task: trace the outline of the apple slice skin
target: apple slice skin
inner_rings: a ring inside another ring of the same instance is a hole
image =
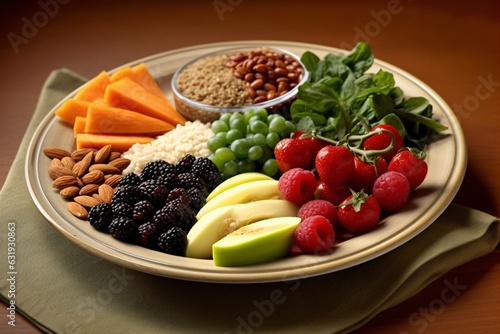
[[[299,208],[296,204],[282,199],[270,199],[241,204],[236,204],[218,208],[209,212],[196,222],[187,235],[188,245],[186,251],[186,256],[193,258],[212,258],[212,245],[228,234],[227,230],[233,231],[246,225],[270,218],[292,216],[296,216]],[[228,227],[231,223],[234,227]]]
[[[228,267],[243,266],[267,262],[276,259],[286,256],[289,253],[292,242],[294,232],[301,220],[299,217],[278,217],[263,220],[243,227],[233,232],[220,240],[213,245],[213,261],[216,266]]]
[[[265,174],[257,172],[247,172],[240,174],[236,175],[229,178],[223,182],[218,186],[207,196],[206,201],[208,202],[215,197],[223,192],[241,184],[255,181],[264,180],[271,180],[271,177]]]
[[[210,201],[205,204],[197,214],[196,218],[201,219],[204,215],[213,210],[222,207],[230,205],[247,203],[261,200],[272,199],[283,199],[278,189],[278,180],[270,179],[272,180],[260,180],[241,184],[227,190],[216,196]]]

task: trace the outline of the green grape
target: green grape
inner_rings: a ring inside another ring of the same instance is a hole
[[[281,137],[284,138],[289,137],[291,133],[295,130],[295,124],[290,121],[286,121],[285,124],[285,128],[280,134]]]
[[[269,129],[270,131],[278,133],[285,130],[286,126],[286,121],[284,117],[277,115],[280,117],[276,117],[272,119],[269,123]]]
[[[229,130],[229,126],[223,121],[219,119],[219,120],[214,121],[211,126],[212,131],[216,134],[220,132],[226,132]]]
[[[247,122],[248,123],[251,117],[255,115],[254,109],[249,109],[244,112],[244,117]]]
[[[270,114],[269,114],[267,118],[267,122],[269,125],[271,121],[275,118],[279,117],[283,117],[282,115],[274,113]]]
[[[237,160],[233,159],[233,160],[226,161],[223,166],[222,171],[228,177],[236,175],[238,172],[238,164]]]
[[[239,161],[238,162],[238,169],[239,173],[254,172],[256,167],[254,161],[253,161],[249,159],[244,159]]]
[[[253,134],[253,139],[254,145],[265,146],[267,146],[267,142],[266,137],[264,134],[260,133],[255,133],[257,134]]]
[[[214,138],[217,138],[221,140],[225,143],[226,146],[227,144],[227,140],[226,135],[227,137],[227,132],[220,132],[215,134]]]
[[[235,113],[232,113],[229,119],[229,123],[227,124],[232,124],[230,123],[237,119],[243,119],[244,121],[244,117],[243,114],[242,114],[238,112],[233,112]]]
[[[272,158],[270,158],[264,163],[262,169],[263,173],[272,177],[278,173],[278,165],[276,159]]]
[[[248,133],[245,139],[249,147],[253,146],[255,145],[254,134],[249,133],[249,135]]]
[[[267,160],[275,157],[274,154],[274,150],[268,147],[269,146],[264,146],[263,148],[262,146],[263,152],[263,154],[261,158],[259,159],[258,160],[259,163],[264,164]]]
[[[248,153],[249,147],[247,142],[246,139],[236,139],[236,140],[232,142],[230,148],[234,153],[234,154],[237,159],[243,159],[248,157]]]
[[[249,148],[248,153],[248,157],[249,159],[254,161],[259,160],[262,156],[264,152],[263,148],[260,146],[253,146]]]
[[[270,148],[274,149],[274,148],[276,145],[281,139],[278,133],[274,132],[269,132],[267,136],[266,137],[267,144]]]
[[[229,113],[225,113],[221,115],[219,119],[224,122],[228,125],[230,124],[230,120],[231,114]]]
[[[264,122],[267,122],[268,114],[267,110],[262,108],[260,109],[258,109],[254,110],[254,115],[259,117],[260,120]]]
[[[257,133],[261,133],[265,135],[269,132],[268,125],[262,121],[260,120],[255,120],[250,123],[250,131],[255,134]]]
[[[216,165],[219,171],[222,171],[224,163],[224,162],[219,159],[213,154],[212,154],[207,158],[210,160]]]
[[[235,129],[231,129],[227,132],[226,139],[227,143],[229,143],[229,144],[235,141],[235,140],[243,138],[243,136],[241,132],[239,130]]]
[[[235,129],[240,131],[243,137],[247,135],[247,125],[248,125],[245,119],[243,118],[237,118],[230,122],[230,129]]]
[[[213,153],[219,148],[227,146],[225,140],[222,139],[214,136],[207,141],[207,148]]]
[[[230,148],[226,147],[221,147],[214,152],[214,156],[222,162],[226,162],[232,160],[236,158],[235,154]]]

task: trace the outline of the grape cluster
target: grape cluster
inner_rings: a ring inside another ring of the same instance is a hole
[[[224,114],[217,120],[212,123],[212,130],[215,135],[206,143],[212,154],[208,157],[227,178],[241,173],[258,171],[273,177],[277,177],[279,173],[278,165],[274,155],[274,148],[281,139],[288,137],[295,129],[294,124],[279,114],[270,114],[264,109],[251,109],[241,113],[230,113]]]

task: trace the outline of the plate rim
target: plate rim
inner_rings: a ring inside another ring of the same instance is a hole
[[[61,225],[54,216],[49,213],[41,202],[37,192],[42,192],[43,199],[48,202],[39,180],[33,180],[31,175],[37,171],[30,162],[38,161],[42,154],[41,150],[36,151],[38,141],[43,133],[49,130],[48,126],[56,120],[54,110],[66,100],[72,97],[83,87],[85,83],[70,93],[53,107],[43,119],[35,131],[29,143],[25,159],[25,178],[31,198],[40,212],[57,231],[83,249],[105,260],[122,266],[151,274],[183,280],[216,283],[262,283],[291,280],[321,275],[355,266],[381,256],[405,243],[423,231],[435,221],[450,204],[458,191],[464,178],[467,164],[467,153],[465,137],[458,119],[444,99],[431,87],[413,75],[400,68],[375,57],[374,63],[389,69],[404,77],[424,91],[438,103],[449,123],[450,130],[453,134],[455,146],[455,155],[454,168],[441,192],[443,195],[438,198],[439,207],[433,206],[432,209],[419,215],[419,220],[426,219],[423,223],[416,226],[412,225],[411,229],[396,241],[392,238],[370,248],[370,255],[361,256],[367,251],[362,251],[355,261],[340,264],[334,268],[330,268],[328,262],[317,264],[313,270],[308,270],[300,267],[291,271],[287,277],[276,275],[276,272],[252,272],[251,268],[246,270],[221,269],[207,273],[179,267],[173,267],[169,270],[165,271],[164,265],[159,265],[149,261],[145,263],[138,258],[114,249],[110,249],[105,254],[96,245],[87,243],[86,236],[79,236]],[[135,65],[142,62],[146,63],[168,56],[214,47],[219,48],[238,46],[279,44],[305,49],[321,49],[325,52],[342,53],[348,52],[338,48],[322,45],[289,41],[265,40],[248,40],[244,41],[231,41],[201,44],[171,50],[155,54],[132,61],[108,71],[112,73],[122,68]],[[310,274],[304,275],[304,270]]]

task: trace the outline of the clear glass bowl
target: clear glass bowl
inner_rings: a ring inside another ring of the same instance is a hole
[[[270,113],[276,113],[285,114],[289,112],[289,107],[296,98],[299,86],[308,81],[310,75],[298,56],[286,50],[270,47],[272,46],[259,45],[257,46],[250,46],[235,48],[230,48],[207,54],[196,58],[187,63],[176,71],[172,78],[171,84],[175,106],[180,113],[189,120],[199,120],[203,122],[212,122],[225,113],[243,112],[246,110],[264,108]],[[275,98],[259,103],[250,104],[241,106],[230,106],[230,107],[210,105],[199,102],[187,97],[180,92],[178,85],[178,79],[180,74],[190,65],[204,58],[224,54],[231,55],[237,52],[248,52],[263,47],[267,48],[271,51],[282,53],[292,57],[302,67],[303,71],[302,78],[297,85],[284,94]]]

